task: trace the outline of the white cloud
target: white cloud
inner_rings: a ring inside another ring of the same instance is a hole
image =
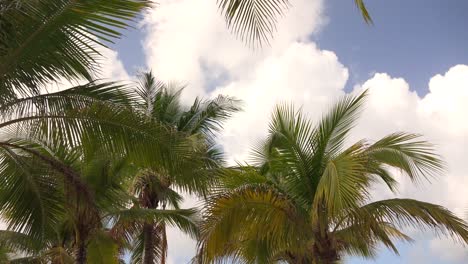
[[[282,54],[268,57],[253,70],[253,78],[233,82],[223,87],[218,87],[214,93],[227,94],[243,100],[245,110],[228,121],[221,137],[221,141],[227,153],[231,158],[241,161],[245,159],[253,142],[267,133],[268,122],[272,109],[276,103],[287,103],[292,102],[303,107],[308,113],[318,113],[329,102],[330,98],[335,98],[343,94],[342,90],[348,77],[348,71],[339,62],[334,53],[320,50],[312,43],[295,43],[290,45]]]
[[[121,60],[118,58],[118,54],[115,50],[109,49],[102,49],[101,53],[103,58],[100,64],[101,69],[97,77],[103,79],[111,81],[125,81],[130,79],[130,77],[126,71]]]
[[[306,37],[317,31],[324,22],[322,14],[322,1],[298,0],[293,2],[294,8],[282,20],[272,45],[259,51],[254,51],[246,47],[227,30],[213,0],[162,0],[157,8],[146,15],[144,23],[148,32],[144,41],[147,64],[161,79],[186,81],[189,85],[184,92],[184,101],[192,101],[195,96],[211,96],[222,93],[234,96],[244,101],[244,112],[238,114],[227,123],[220,140],[231,159],[244,160],[252,143],[266,134],[269,116],[274,105],[279,102],[291,102],[301,107],[315,120],[342,94],[349,73],[332,51],[321,50]],[[468,178],[464,173],[465,162],[468,152],[468,123],[463,121],[468,114],[468,66],[459,65],[450,69],[447,73],[433,77],[429,83],[429,93],[423,97],[412,91],[405,80],[392,77],[384,73],[378,73],[362,85],[355,87],[354,92],[370,89],[370,95],[360,122],[353,134],[352,139],[370,138],[374,140],[394,131],[406,131],[424,134],[427,139],[437,144],[438,149],[447,162],[449,170],[447,174],[433,180],[433,185],[427,184],[416,187],[402,176],[399,196],[415,198],[444,205],[458,213],[468,206],[468,196],[464,193],[468,188]],[[193,256],[194,242],[171,231],[169,257],[175,264],[187,261]],[[436,240],[430,244],[433,250],[459,250],[443,241]],[[391,197],[390,193],[380,193],[379,198]]]
[[[213,81],[220,81],[224,82],[247,78],[256,67],[269,56],[283,52],[293,41],[304,39],[310,34],[317,30],[321,22],[322,0],[293,0],[293,7],[281,21],[277,33],[271,47],[266,47],[260,50],[249,49],[226,28],[224,21],[217,9],[216,2],[212,0],[162,0],[157,8],[149,12],[145,17],[144,24],[148,33],[144,42],[145,51],[147,58],[147,65],[155,71],[159,77],[165,80],[178,80],[187,82],[190,86],[185,92],[186,99],[190,100],[196,95],[204,95]]]

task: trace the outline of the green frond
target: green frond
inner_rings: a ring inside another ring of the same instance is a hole
[[[88,246],[87,255],[87,263],[106,264],[119,264],[118,260],[119,254],[118,247],[115,241],[106,233],[102,231],[98,231],[90,237],[90,242]]]
[[[269,249],[273,252],[279,248],[284,248],[286,244],[295,243],[296,239],[307,233],[303,216],[304,212],[299,212],[294,206],[285,196],[266,186],[247,186],[249,185],[209,198],[206,203],[205,216],[201,232],[199,248],[203,259],[206,263],[227,257],[236,257],[236,255],[241,254],[242,250],[234,246],[238,242],[247,243],[250,239],[267,241]]]
[[[138,96],[135,101],[136,108],[147,116],[153,118],[157,121],[165,123],[169,125],[175,125],[181,114],[180,95],[184,87],[174,82],[164,83],[156,78],[151,71],[140,73],[138,80],[138,84],[135,91]]]
[[[70,80],[78,80],[84,78],[90,80],[94,77],[93,72],[99,71],[98,61],[101,57],[98,47],[121,36],[120,30],[126,28],[131,20],[135,18],[139,12],[150,5],[150,1],[139,0],[37,0],[35,1],[19,1],[0,13],[0,94],[4,95],[15,90],[21,93],[38,92],[42,84],[55,81],[64,78]]]
[[[328,161],[323,174],[320,179],[314,199],[314,208],[313,213],[316,214],[320,211],[319,207],[324,205],[327,209],[330,216],[335,216],[339,214],[344,210],[351,208],[355,208],[363,204],[364,201],[369,198],[368,188],[371,182],[366,174],[368,161],[362,154],[364,147],[362,142],[358,142],[334,158]]]
[[[392,239],[401,240],[408,242],[414,241],[408,236],[396,228],[393,224],[385,222],[380,222],[372,218],[367,219],[363,219],[361,222],[334,232],[333,235],[338,242],[340,248],[344,251],[351,255],[360,256],[368,258],[372,258],[376,256],[379,244],[380,243],[390,249],[397,255],[398,251]]]
[[[362,223],[366,223],[368,219],[375,219],[375,221],[391,223],[396,226],[408,226],[424,229],[432,230],[440,234],[444,234],[468,244],[468,225],[464,221],[442,206],[410,199],[391,199],[374,202],[366,205],[358,209],[351,211],[348,217],[347,226]]]
[[[255,185],[259,184],[260,185],[268,183],[268,179],[263,175],[259,174],[256,168],[243,166],[236,168],[225,168],[220,171],[219,182],[220,180],[219,187],[217,191],[221,192],[225,190],[233,190],[248,185]]]
[[[197,220],[197,210],[193,208],[189,209],[178,209],[172,210],[166,209],[162,210],[158,209],[136,208],[129,209],[112,212],[108,215],[115,218],[119,221],[129,221],[129,222],[137,220],[144,221],[151,221],[163,223],[168,226],[172,226],[176,227],[182,231],[193,237],[196,237],[198,233]]]
[[[361,13],[361,14],[363,18],[366,23],[371,24],[373,23],[373,21],[368,11],[364,2],[364,0],[355,0],[355,4]]]
[[[346,138],[349,134],[350,130],[355,126],[355,123],[362,109],[365,99],[367,95],[367,91],[364,92],[356,96],[349,95],[345,96],[333,106],[323,118],[319,122],[314,132],[314,148],[317,158],[320,162],[323,158],[332,157],[340,152]]]
[[[275,108],[271,119],[269,131],[269,136],[263,149],[264,156],[268,158],[268,175],[281,174],[282,185],[285,191],[289,193],[298,203],[307,207],[312,204],[312,200],[315,193],[315,187],[317,186],[318,178],[310,177],[317,168],[314,168],[310,158],[313,157],[313,150],[310,141],[313,130],[312,124],[303,115],[301,110],[297,110],[291,105],[280,105]],[[257,151],[257,158],[259,152]]]
[[[0,144],[0,172],[2,176],[0,179],[0,214],[10,230],[19,231],[29,235],[38,241],[42,241],[46,232],[50,232],[55,226],[59,224],[64,213],[64,209],[62,205],[63,198],[62,185],[55,174],[48,167],[41,162],[40,158],[36,156],[17,148],[12,148],[10,145]]]
[[[399,169],[407,175],[408,175],[413,182],[417,182],[422,178],[437,176],[443,172],[445,165],[440,156],[436,154],[433,145],[426,141],[422,140],[420,135],[415,134],[401,133],[392,133],[369,146],[365,154],[367,155],[372,162],[390,167]],[[379,176],[383,176],[384,182],[390,180],[388,176],[383,173]]]
[[[33,237],[23,233],[12,231],[4,230],[0,230],[0,244],[2,249],[8,249],[8,252],[28,254],[32,254],[37,253],[43,248],[43,241],[38,240]]]
[[[289,8],[290,4],[288,0],[217,0],[218,7],[225,18],[228,27],[243,41],[252,46],[265,44],[269,42],[273,34],[276,30],[276,25],[277,19],[283,15],[285,11]]]
[[[179,130],[190,134],[201,133],[208,138],[212,138],[216,132],[218,132],[223,128],[223,123],[235,113],[241,111],[240,101],[227,96],[220,95],[211,100],[203,100],[196,98],[193,104],[188,111],[183,112],[178,122],[177,126]]]

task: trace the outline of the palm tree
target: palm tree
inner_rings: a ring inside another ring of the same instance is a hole
[[[87,79],[89,81],[96,77],[95,73],[99,71],[99,62],[101,55],[98,48],[121,36],[119,30],[127,27],[129,22],[142,10],[150,5],[150,1],[144,0],[44,0],[27,1],[19,0],[3,0],[0,4],[0,98],[14,97],[25,94],[29,95],[33,92],[38,93],[42,85],[48,83],[56,81],[62,78],[69,80]]]
[[[431,229],[450,236],[468,244],[468,224],[441,206],[411,199],[392,199],[370,202],[370,188],[372,183],[379,181],[384,182],[392,192],[397,190],[397,182],[392,173],[393,168],[398,170],[415,182],[442,173],[443,163],[435,153],[431,144],[421,139],[419,135],[404,133],[393,133],[375,142],[361,140],[347,147],[349,133],[355,122],[364,100],[366,92],[355,97],[348,96],[340,101],[314,126],[300,112],[289,106],[278,106],[273,113],[268,138],[253,151],[251,166],[241,166],[226,170],[220,184],[207,200],[203,225],[200,236],[198,262],[203,263],[221,262],[227,260],[238,260],[242,263],[335,263],[345,254],[373,257],[380,243],[398,253],[393,239],[412,240],[400,230],[406,226]]]
[[[145,210],[138,208],[127,209],[130,204],[130,195],[120,191],[120,199],[107,199],[119,204],[109,203],[105,210],[115,210],[105,215],[96,193],[113,193],[117,187],[121,188],[122,180],[111,186],[105,184],[112,174],[103,174],[106,167],[102,167],[90,179],[88,169],[89,165],[98,166],[99,156],[92,156],[88,149],[98,148],[102,156],[110,156],[102,153],[113,153],[117,158],[126,157],[131,165],[137,167],[158,168],[176,175],[185,175],[207,162],[194,151],[204,149],[204,145],[171,128],[149,120],[147,116],[127,107],[133,95],[125,86],[111,83],[93,83],[62,91],[9,100],[0,108],[0,131],[2,135],[0,142],[0,214],[8,226],[7,230],[29,238],[44,246],[35,250],[31,256],[51,256],[50,251],[58,253],[71,252],[79,264],[85,262],[90,243],[94,241],[93,237],[97,234],[97,239],[103,239],[102,233],[95,233],[105,227],[102,223],[105,219],[115,222],[124,223],[136,218],[179,226],[188,232],[194,233],[188,222],[194,213],[190,210],[167,211]],[[198,181],[187,180],[185,186],[190,187]],[[93,250],[100,247],[91,246]],[[173,216],[180,220],[173,220]],[[97,182],[101,184],[93,186]]]
[[[222,123],[235,112],[239,110],[238,102],[228,97],[220,96],[212,100],[202,100],[197,97],[191,107],[186,108],[178,100],[183,89],[175,83],[164,83],[157,80],[150,71],[140,75],[140,80],[136,92],[137,96],[133,105],[135,111],[142,113],[152,122],[159,123],[172,127],[179,132],[195,140],[201,140],[206,147],[197,153],[205,162],[199,167],[187,174],[174,174],[162,168],[141,168],[132,186],[132,192],[139,200],[138,206],[142,208],[166,210],[166,206],[178,209],[183,198],[177,191],[181,190],[187,193],[205,195],[210,185],[215,179],[215,173],[222,163],[222,157],[214,142],[215,133],[222,127]],[[134,223],[137,227],[131,225],[131,234],[127,236],[133,245],[132,254],[132,263],[165,263],[167,252],[166,224],[156,221],[135,221]],[[129,232],[121,231],[115,231],[120,234],[129,234]],[[121,228],[117,224],[115,229]]]
[[[58,183],[53,175],[58,173],[47,167],[41,162],[34,164],[35,157],[24,157],[31,166],[27,172],[30,176],[29,181],[36,184],[36,192],[41,192],[42,196],[47,196],[42,191],[52,192],[48,197],[55,210],[47,213],[53,214],[57,224],[44,232],[43,238],[39,240],[27,233],[15,231],[0,231],[0,240],[6,249],[24,255],[14,261],[39,261],[43,263],[68,263],[72,262],[81,263],[118,263],[120,253],[119,248],[119,241],[114,240],[113,235],[109,227],[116,222],[125,224],[140,219],[155,221],[169,225],[177,226],[186,232],[194,234],[196,226],[191,217],[196,213],[192,210],[166,210],[162,211],[133,208],[128,208],[133,201],[132,197],[126,191],[134,173],[134,169],[128,156],[116,155],[105,153],[94,144],[85,144],[78,148],[71,149],[57,144],[55,149],[50,150],[69,170],[78,173],[82,182],[82,187],[79,191],[92,196],[90,201],[66,183],[62,184]],[[19,185],[1,187],[2,194],[11,193],[13,188]],[[13,171],[10,179],[16,179],[22,177]],[[44,179],[48,179],[48,189],[41,184]]]

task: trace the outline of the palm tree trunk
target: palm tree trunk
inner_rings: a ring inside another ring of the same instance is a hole
[[[83,240],[80,240],[78,244],[76,258],[76,263],[79,264],[84,264],[86,263],[87,255],[87,251],[85,243]]]
[[[330,240],[326,239],[328,240],[322,241],[319,246],[314,248],[316,253],[316,258],[315,262],[319,264],[335,264],[339,261],[339,257],[338,253],[336,249],[330,242]]]
[[[154,227],[152,223],[145,223],[143,227],[144,241],[144,249],[143,264],[153,264],[154,262],[154,258],[155,258],[153,249],[154,247]]]

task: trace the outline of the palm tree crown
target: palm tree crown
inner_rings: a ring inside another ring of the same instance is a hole
[[[468,227],[466,223],[441,206],[410,199],[392,199],[372,202],[370,192],[371,183],[382,181],[394,192],[398,186],[391,172],[392,167],[397,169],[415,181],[441,173],[443,169],[443,163],[433,150],[432,145],[421,139],[419,135],[403,133],[394,133],[372,143],[363,139],[345,148],[346,140],[362,106],[366,93],[355,96],[347,96],[339,102],[314,126],[300,112],[289,106],[278,106],[273,113],[268,138],[253,151],[251,166],[242,166],[226,170],[221,183],[207,200],[197,260],[202,263],[222,262],[228,259],[235,259],[243,263],[335,263],[345,254],[350,254],[371,257],[376,254],[376,246],[380,243],[398,253],[392,239],[412,240],[399,229],[405,226],[412,226],[430,228],[468,243]]]
[[[164,211],[168,208],[179,209],[183,196],[177,192],[181,190],[190,193],[205,196],[209,188],[216,178],[216,173],[222,164],[222,156],[214,141],[215,134],[222,126],[223,121],[239,110],[238,102],[229,97],[219,96],[212,100],[203,100],[196,98],[190,107],[184,107],[178,100],[183,89],[175,83],[164,83],[157,80],[151,72],[141,73],[135,96],[130,104],[136,111],[144,115],[151,122],[164,125],[172,128],[185,136],[201,143],[205,147],[195,150],[197,154],[204,162],[197,167],[192,167],[185,173],[175,173],[167,170],[163,167],[140,167],[131,187],[131,191],[139,202],[134,206],[152,210],[159,209]],[[132,245],[132,263],[165,263],[167,255],[167,246],[166,227],[164,222],[144,219],[134,221],[132,226],[124,226],[116,225],[115,229]]]

